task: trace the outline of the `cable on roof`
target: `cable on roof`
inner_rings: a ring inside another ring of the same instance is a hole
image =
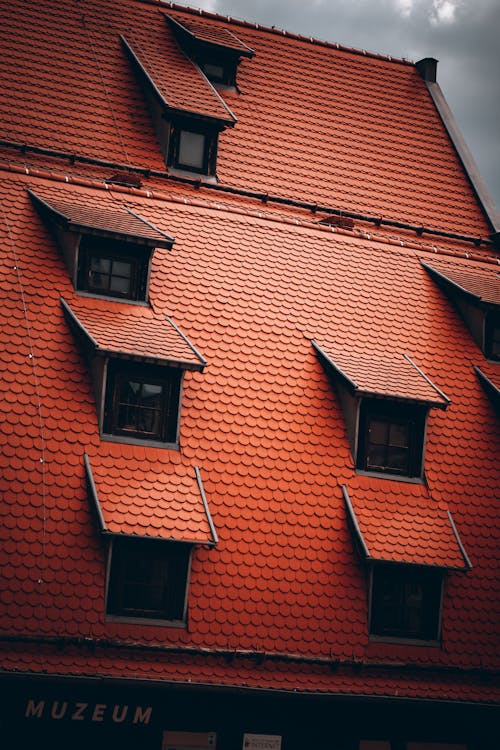
[[[45,447],[45,430],[41,407],[40,387],[34,350],[27,308],[18,255],[4,206],[0,204],[4,222],[7,232],[8,240],[11,247],[14,260],[14,268],[19,286],[25,326],[29,351],[29,358],[31,362],[35,389],[36,405],[38,416],[41,450],[39,461],[41,469],[42,527],[42,551],[39,575],[37,582],[40,587],[44,582],[43,577],[46,566],[46,550],[47,492],[46,472],[45,463],[46,458]],[[40,597],[40,607],[42,607],[43,598]]]
[[[107,86],[105,80],[93,42],[92,36],[88,27],[84,13],[80,12],[80,16],[82,24],[95,64],[97,68],[108,106],[114,125],[117,134],[127,162],[130,167],[131,165],[129,155],[112,106]],[[74,0],[75,4],[85,6],[85,0]]]

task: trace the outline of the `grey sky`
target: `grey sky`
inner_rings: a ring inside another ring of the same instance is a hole
[[[500,200],[500,0],[192,0],[176,0],[181,4],[222,14],[361,49],[416,61],[424,57],[438,58],[438,80],[482,175],[499,207]]]

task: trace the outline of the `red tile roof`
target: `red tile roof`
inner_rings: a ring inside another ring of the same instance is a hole
[[[202,23],[212,35],[228,28],[256,52],[254,58],[241,60],[237,93],[224,92],[224,102],[238,120],[235,128],[227,129],[220,138],[217,172],[220,183],[236,188],[383,218],[409,222],[414,225],[485,237],[491,231],[420,75],[410,62],[384,58],[245,24],[197,14],[178,6],[173,12],[177,21]],[[47,0],[42,5],[24,5],[22,13],[11,3],[3,0],[1,77],[2,81],[2,140],[113,162],[161,170],[165,168],[149,114],[131,63],[119,38],[124,35],[171,106],[226,118],[228,113],[204,78],[177,47],[158,3],[129,0],[98,1],[86,18],[71,0]],[[19,39],[32,39],[20,49]]]
[[[132,306],[119,302],[75,296],[69,304],[62,297],[61,302],[68,321],[76,326],[96,351],[100,353],[159,362],[157,363],[181,366],[186,369],[202,370],[206,364],[203,358],[170,318],[156,313],[146,306]]]
[[[139,37],[137,33],[120,37],[127,51],[148,79],[166,107],[177,112],[187,113],[210,118],[233,125],[236,118],[210,83],[194,64],[168,39],[154,40],[148,30]],[[164,65],[170,56],[170,65]]]
[[[424,267],[453,286],[459,291],[474,297],[480,301],[500,306],[500,272],[498,268],[469,267],[465,269],[462,264],[444,261],[433,261],[423,263]]]
[[[238,39],[236,35],[229,29],[216,26],[209,26],[195,21],[190,18],[186,20],[185,16],[181,17],[182,20],[178,20],[175,15],[165,14],[166,19],[184,30],[193,38],[198,41],[207,43],[213,46],[237,52],[241,55],[251,57],[255,53],[248,46]]]
[[[35,204],[42,212],[47,214],[54,223],[66,230],[92,234],[96,232],[112,235],[118,235],[121,239],[139,241],[155,246],[171,248],[174,238],[164,232],[160,231],[137,214],[130,211],[126,206],[114,204],[112,208],[100,206],[91,206],[72,201],[78,201],[78,193],[68,189],[62,199],[57,192],[52,198],[49,191],[43,198],[32,191],[28,191]]]
[[[403,355],[397,359],[369,357],[349,353],[347,354],[336,351],[330,344],[323,345],[313,342],[315,348],[358,395],[363,396],[374,396],[423,402],[446,408],[448,400],[444,395],[422,372],[408,356]]]
[[[194,468],[178,460],[170,460],[166,452],[160,455],[158,460],[150,464],[134,457],[117,457],[102,449],[99,453],[85,458],[86,474],[92,489],[91,494],[99,515],[101,531],[112,534],[132,535],[151,538],[168,539],[198,544],[214,544],[217,540],[205,499],[201,477]]]
[[[416,483],[403,497],[397,485],[386,480],[377,485],[371,478],[367,481],[360,476],[353,486],[343,488],[344,498],[351,521],[361,542],[367,560],[393,562],[466,570],[470,564],[445,504],[434,502],[425,486]]]
[[[499,700],[493,672],[498,666],[497,628],[500,456],[499,418],[472,365],[496,383],[499,365],[486,361],[461,319],[421,264],[449,263],[462,274],[489,277],[497,272],[498,257],[491,245],[435,235],[430,239],[402,226],[385,229],[359,219],[352,230],[321,225],[315,203],[483,237],[490,231],[415,66],[180,9],[175,16],[231,30],[257,53],[239,64],[239,92],[226,94],[239,122],[220,137],[216,188],[168,178],[142,93],[119,37],[151,34],[162,78],[179,84],[178,55],[160,4],[133,0],[92,0],[85,18],[75,2],[47,0],[37,4],[3,2],[0,174],[0,341],[5,365],[0,371],[0,525],[5,564],[0,614],[4,644],[0,666],[11,671],[172,681],[274,690],[488,702]],[[107,621],[105,615],[106,560],[87,487],[83,455],[87,455],[106,528],[115,534],[170,534],[196,541],[188,594],[189,629]],[[118,228],[133,212],[157,232],[176,238],[172,252],[159,245],[151,259],[150,306],[79,295],[73,288],[60,249],[29,198],[28,188],[54,207],[68,205]],[[101,441],[91,372],[65,319],[61,299],[100,352],[188,365],[183,385],[178,449]],[[431,409],[427,422],[424,484],[356,474],[341,405],[310,341],[316,341],[362,390],[445,405],[447,409]],[[346,487],[371,556],[447,567],[440,646],[375,643],[369,637],[365,567],[355,552],[341,487]],[[109,174],[135,167],[144,187],[109,186]],[[264,202],[266,192],[279,192],[280,202]],[[473,568],[463,573],[464,560],[459,538]],[[287,204],[293,197],[307,202],[304,208]],[[208,513],[195,470],[200,469]],[[260,198],[237,193],[254,189]]]

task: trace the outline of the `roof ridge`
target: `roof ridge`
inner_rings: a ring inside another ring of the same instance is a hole
[[[394,236],[373,234],[372,230],[350,230],[328,225],[320,224],[310,219],[286,217],[279,213],[275,214],[266,213],[256,209],[247,209],[242,206],[219,204],[215,201],[186,198],[147,188],[138,188],[112,184],[103,181],[64,174],[57,175],[51,172],[8,164],[4,165],[0,164],[0,171],[11,172],[66,184],[102,190],[109,192],[118,192],[183,205],[197,206],[209,210],[220,211],[283,224],[288,224],[372,242],[386,245],[386,252],[392,252],[387,246],[424,253],[434,257],[443,256],[451,259],[472,261],[499,266],[500,258],[496,256],[477,255],[468,249],[458,250],[446,248],[439,248],[435,245],[421,244],[416,240],[402,239]]]
[[[241,27],[260,30],[280,36],[300,41],[309,43],[380,60],[413,66],[414,62],[406,58],[402,58],[351,47],[335,42],[319,39],[312,36],[307,36],[292,32],[272,26],[267,26],[256,22],[252,22],[230,16],[226,16],[214,12],[188,6],[183,6],[170,0],[137,0],[140,2],[191,14],[199,17],[203,17],[234,24]]]

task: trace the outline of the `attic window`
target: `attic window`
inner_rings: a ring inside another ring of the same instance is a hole
[[[500,276],[496,268],[490,268],[472,264],[467,261],[461,263],[433,260],[432,264],[422,263],[424,267],[454,305],[464,320],[472,336],[487,358],[496,361],[500,361]]]
[[[146,300],[149,259],[150,254],[147,248],[132,246],[128,243],[92,236],[85,236],[80,240],[78,259],[77,290],[97,294],[133,300]]]
[[[400,477],[415,481],[421,478],[423,471],[424,445],[426,422],[429,409],[434,408],[446,409],[450,401],[425,375],[407,355],[385,359],[336,351],[328,347],[328,352],[313,340],[314,346],[327,373],[336,387],[344,415],[351,449],[356,467],[360,471]]]
[[[136,301],[147,301],[149,273],[152,256],[156,247],[171,249],[174,239],[125,206],[110,198],[101,196],[99,206],[89,202],[89,196],[66,189],[62,197],[59,191],[43,197],[29,191],[30,197],[42,217],[49,225],[64,258],[72,283],[77,291],[89,294]]]
[[[379,564],[374,565],[372,572],[370,611],[370,634],[384,638],[395,639],[412,639],[428,641],[434,641],[439,639],[443,571],[439,569],[426,568],[422,566]]]
[[[192,546],[187,544],[146,539],[124,538],[115,536],[112,541],[110,550],[106,612],[112,619],[129,620],[152,620],[181,625],[185,622],[187,603],[187,588]]]
[[[361,405],[359,435],[357,453],[357,467],[366,471],[387,473],[410,477],[417,477],[421,475],[425,418],[425,409],[373,399],[364,399]]]
[[[207,175],[214,174],[217,145],[217,132],[204,130],[200,125],[196,126],[189,123],[173,124],[171,129],[168,165],[178,169]]]
[[[183,372],[177,368],[156,367],[138,363],[125,363],[120,360],[111,360],[108,366],[105,405],[104,434],[157,441],[164,443],[176,443],[179,413],[181,376]]]
[[[178,43],[185,53],[189,57],[201,68],[207,77],[215,86],[226,87],[235,87],[238,68],[242,58],[250,58],[254,56],[254,51],[238,38],[228,29],[215,24],[203,23],[191,19],[180,21],[172,16],[166,15],[166,19],[175,36]]]
[[[228,70],[228,66],[217,62],[203,61],[200,66],[208,79],[214,83],[221,83],[229,85],[234,82],[234,74],[232,77]]]

